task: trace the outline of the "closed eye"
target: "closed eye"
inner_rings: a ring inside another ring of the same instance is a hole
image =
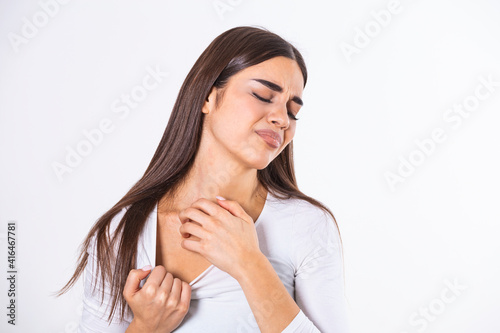
[[[267,103],[271,103],[273,102],[269,99],[266,99],[262,97],[255,93],[253,93],[254,96],[261,101]],[[292,112],[288,111],[288,115],[291,119],[295,120],[299,120],[299,119],[295,117],[295,116]]]
[[[258,99],[262,101],[267,103],[271,103],[271,100],[267,99],[264,98],[260,96],[255,93],[252,94]]]

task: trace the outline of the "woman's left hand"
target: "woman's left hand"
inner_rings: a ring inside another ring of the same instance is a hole
[[[200,254],[217,267],[237,279],[242,273],[246,262],[262,254],[259,247],[257,234],[253,220],[236,201],[228,200],[217,200],[219,204],[213,202],[207,199],[201,198],[194,202],[192,206],[180,211],[179,215],[182,225],[178,228],[184,238],[180,244],[183,248]]]

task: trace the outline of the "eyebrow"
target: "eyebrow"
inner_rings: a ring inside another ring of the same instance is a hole
[[[283,92],[283,88],[280,86],[272,82],[262,79],[253,79],[253,80],[258,82],[271,89],[272,90],[280,93]],[[302,106],[303,106],[303,102],[302,99],[296,96],[293,96],[292,99],[294,102]]]

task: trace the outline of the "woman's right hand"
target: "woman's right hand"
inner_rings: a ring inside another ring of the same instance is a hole
[[[163,266],[159,265],[154,268],[141,289],[140,286],[140,281],[144,279],[153,268],[149,265],[141,269],[132,269],[129,273],[123,292],[124,297],[131,309],[134,315],[134,319],[130,326],[145,332],[170,332],[177,328],[180,324],[189,310],[191,295],[191,286],[187,283],[177,278],[174,278],[172,274],[167,272]]]

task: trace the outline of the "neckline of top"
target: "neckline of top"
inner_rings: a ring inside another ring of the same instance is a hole
[[[270,192],[271,191],[267,191],[266,199],[262,210],[256,221],[254,223],[255,227],[256,227],[260,224],[269,205],[269,200],[272,196]],[[208,268],[190,282],[189,283],[190,287],[191,286],[198,281],[207,274],[215,267],[217,267],[215,265],[211,264]],[[153,211],[154,217],[152,220],[154,220],[154,225],[155,223],[154,229],[156,234],[157,214],[158,206],[158,201],[157,201]],[[156,238],[155,236],[155,240],[154,244],[156,249]]]

